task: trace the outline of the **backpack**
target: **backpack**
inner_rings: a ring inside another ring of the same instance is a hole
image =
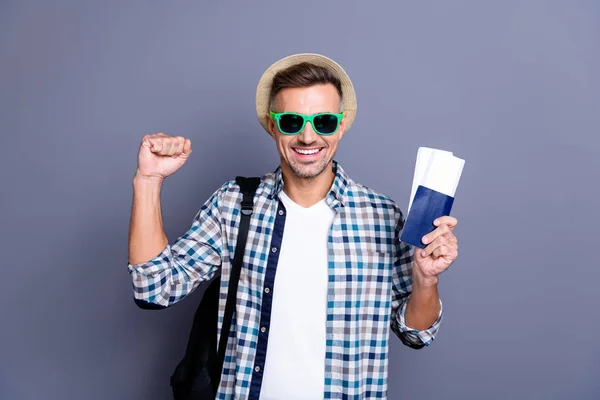
[[[227,343],[229,336],[233,312],[235,308],[237,290],[248,232],[250,219],[253,211],[253,198],[261,180],[257,178],[236,177],[236,182],[240,187],[243,197],[241,204],[241,218],[229,284],[221,335],[221,341],[217,344],[218,305],[219,299],[220,275],[209,281],[199,305],[195,313],[193,323],[184,357],[176,367],[170,379],[170,384],[173,392],[174,400],[214,400],[219,386]]]

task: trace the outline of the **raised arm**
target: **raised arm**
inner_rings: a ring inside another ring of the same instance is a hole
[[[202,282],[212,278],[221,264],[221,254],[223,245],[219,209],[219,202],[226,185],[215,192],[205,203],[195,217],[189,230],[170,246],[164,232],[161,213],[160,192],[164,179],[175,172],[184,164],[191,153],[191,144],[189,140],[179,137],[172,137],[162,134],[144,136],[138,155],[138,169],[133,180],[133,207],[131,216],[129,238],[129,256],[128,269],[132,277],[135,303],[142,308],[165,308],[181,300],[190,293]]]
[[[129,240],[129,261],[133,264],[138,264],[146,262],[154,258],[164,249],[168,242],[163,228],[160,197],[163,180],[178,170],[187,160],[192,151],[190,140],[182,137],[171,137],[161,133],[153,135],[148,135],[143,138],[138,154],[138,167],[133,182],[133,204],[130,223]]]

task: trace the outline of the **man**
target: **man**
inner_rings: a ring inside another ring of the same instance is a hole
[[[356,111],[356,99],[352,83],[343,69],[331,59],[315,54],[301,54],[284,58],[274,64],[263,74],[257,89],[257,115],[262,126],[275,141],[282,165],[264,176],[256,194],[244,264],[239,282],[235,316],[232,324],[235,340],[229,341],[217,399],[382,399],[387,397],[388,346],[389,328],[409,347],[420,348],[430,344],[439,328],[442,310],[437,290],[438,275],[448,268],[457,256],[457,240],[452,232],[458,221],[448,216],[436,220],[436,229],[424,238],[425,248],[416,250],[398,240],[405,218],[392,200],[353,181],[334,159],[338,144],[353,122]],[[239,221],[240,190],[235,181],[227,182],[208,199],[196,216],[190,229],[171,246],[163,232],[160,207],[160,191],[163,180],[181,167],[192,153],[190,140],[160,133],[144,137],[138,154],[138,169],[133,182],[134,200],[131,221],[128,266],[133,278],[136,299],[164,307],[178,302],[221,269],[221,314],[224,305]]]

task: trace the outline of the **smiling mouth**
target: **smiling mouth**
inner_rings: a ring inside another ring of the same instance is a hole
[[[322,150],[321,148],[315,149],[305,149],[295,148],[293,149],[297,154],[304,155],[313,155],[318,153]]]

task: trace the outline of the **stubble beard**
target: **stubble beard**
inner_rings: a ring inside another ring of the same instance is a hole
[[[293,162],[289,164],[291,170],[297,178],[307,179],[311,179],[315,178],[324,172],[328,165],[330,160],[323,158],[316,163],[308,165],[304,165],[299,163]]]

